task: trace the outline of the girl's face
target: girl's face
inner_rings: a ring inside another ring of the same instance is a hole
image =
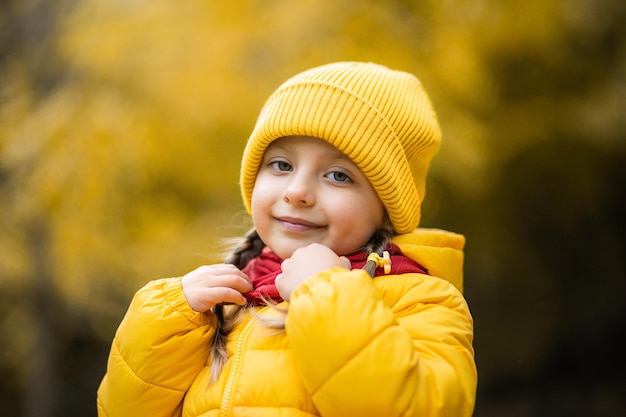
[[[280,258],[288,259],[296,249],[315,243],[323,244],[340,256],[347,255],[360,249],[382,225],[385,209],[368,180],[356,165],[346,156],[334,147],[321,139],[300,136],[277,139],[267,148],[259,170],[252,195],[252,216],[255,227],[261,238]]]

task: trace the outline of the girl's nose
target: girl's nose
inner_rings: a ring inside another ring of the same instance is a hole
[[[301,176],[294,175],[289,182],[283,193],[283,200],[288,203],[296,205],[309,206],[315,204],[315,198],[314,185],[312,184],[310,179],[304,178]]]

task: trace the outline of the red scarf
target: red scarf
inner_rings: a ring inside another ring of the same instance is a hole
[[[277,302],[282,301],[274,282],[276,277],[281,271],[281,264],[283,260],[267,247],[265,247],[259,256],[250,261],[243,270],[251,280],[254,288],[254,290],[244,295],[250,304],[258,304],[262,303],[263,298],[273,300]],[[391,261],[391,270],[390,274],[417,273],[427,274],[427,272],[421,265],[409,258],[403,255],[399,247],[393,244],[389,244],[386,248],[390,255]],[[360,269],[366,264],[368,253],[361,251],[347,256],[351,263],[352,269]],[[383,267],[376,268],[375,276],[384,275]]]

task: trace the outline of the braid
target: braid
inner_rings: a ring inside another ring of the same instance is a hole
[[[230,309],[229,314],[225,317],[224,304],[219,304],[214,306],[213,311],[217,319],[216,329],[211,347],[212,365],[210,381],[214,382],[219,375],[228,358],[228,354],[226,348],[226,338],[236,323],[240,313],[245,306],[237,306]],[[244,236],[242,241],[225,260],[226,263],[232,264],[242,270],[251,260],[260,255],[262,250],[265,245],[254,228]]]
[[[244,237],[242,241],[225,260],[226,263],[235,265],[238,269],[243,269],[251,260],[259,255],[265,245],[257,233],[256,229],[251,229]]]
[[[374,252],[381,256],[392,238],[396,235],[395,231],[388,217],[386,216],[382,227],[376,231],[368,243],[363,249],[368,253]],[[367,261],[363,268],[370,276],[374,277],[377,266],[375,262],[371,261]]]

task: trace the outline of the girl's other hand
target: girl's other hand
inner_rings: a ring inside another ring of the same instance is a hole
[[[345,257],[336,255],[330,248],[320,244],[315,243],[310,245],[296,250],[290,258],[283,261],[281,265],[282,271],[276,278],[275,283],[280,295],[283,299],[288,301],[294,289],[308,278],[320,272],[339,266],[351,269],[350,261]]]
[[[195,312],[206,312],[218,303],[233,303],[241,305],[246,304],[246,299],[242,294],[252,291],[253,287],[248,276],[233,265],[227,264],[215,264],[217,265],[202,266],[182,277],[182,289],[188,303]]]

